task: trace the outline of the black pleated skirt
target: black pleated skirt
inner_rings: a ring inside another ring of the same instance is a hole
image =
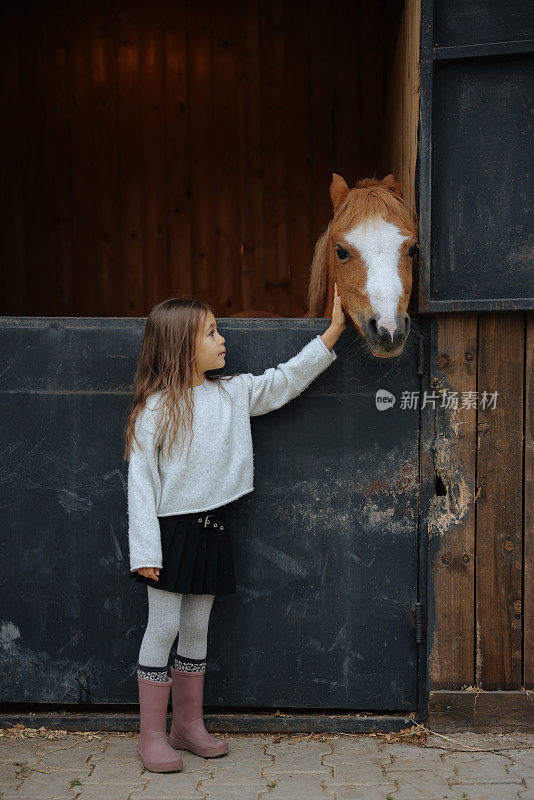
[[[159,580],[148,579],[136,571],[130,573],[130,578],[154,587],[178,593],[203,594],[228,594],[236,592],[231,534],[226,524],[226,510],[231,503],[213,510],[187,514],[158,517],[160,529],[162,552],[162,567],[159,572]]]

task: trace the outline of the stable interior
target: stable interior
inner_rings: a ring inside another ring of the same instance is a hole
[[[1,314],[19,316],[146,316],[154,304],[170,297],[196,297],[211,304],[217,316],[302,316],[305,312],[309,271],[315,243],[331,218],[330,183],[333,171],[343,176],[350,188],[358,179],[394,173],[414,209],[419,95],[419,44],[420,12],[418,0],[334,0],[328,3],[294,0],[163,2],[87,2],[83,5],[57,2],[10,3],[2,48],[6,116],[2,200],[4,224]]]

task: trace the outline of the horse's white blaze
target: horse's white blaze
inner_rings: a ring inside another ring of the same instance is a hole
[[[398,270],[399,254],[402,243],[407,237],[403,236],[397,226],[390,222],[386,222],[382,217],[373,217],[357,225],[344,235],[347,242],[358,250],[367,268],[367,279],[365,289],[374,313],[378,315],[377,325],[388,330],[392,338],[397,325],[395,318],[399,300],[403,290]]]

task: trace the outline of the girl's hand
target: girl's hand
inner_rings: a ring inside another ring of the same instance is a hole
[[[340,331],[344,330],[346,326],[346,322],[345,317],[342,306],[340,297],[338,293],[337,282],[334,285],[334,300],[332,314],[332,325]]]
[[[150,579],[157,581],[159,580],[159,574],[160,568],[146,567],[144,568],[139,568],[137,571],[143,576]]]

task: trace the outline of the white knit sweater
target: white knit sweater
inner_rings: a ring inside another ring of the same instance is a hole
[[[154,437],[159,419],[161,391],[151,394],[136,421],[136,437],[143,447],[141,451],[134,440],[128,468],[128,528],[130,555],[130,572],[142,567],[162,567],[162,553],[158,517],[215,509],[253,490],[253,453],[250,417],[264,414],[279,408],[298,395],[338,357],[335,351],[328,349],[318,334],[287,362],[269,368],[261,375],[245,373],[221,382],[224,388],[220,388],[216,382],[206,381],[193,388],[193,437],[189,457],[186,458],[190,432],[186,430],[184,452],[179,452],[182,430],[173,443],[171,460],[167,452],[167,436],[154,455]]]

